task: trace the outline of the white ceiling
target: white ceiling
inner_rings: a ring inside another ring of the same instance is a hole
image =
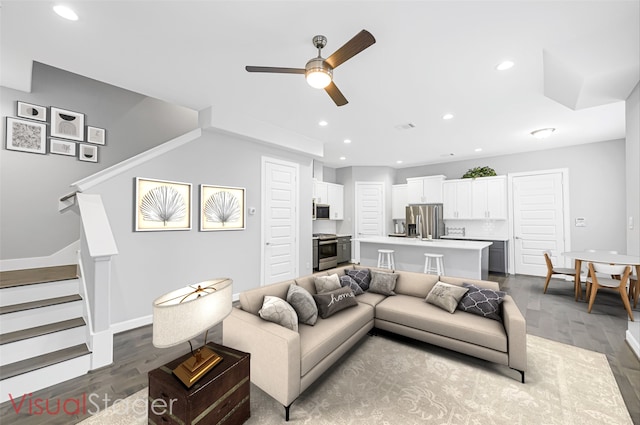
[[[640,80],[640,1],[337,1],[67,1],[81,18],[75,22],[64,20],[51,12],[52,1],[1,1],[1,85],[29,91],[33,60],[199,111],[211,107],[213,126],[267,140],[300,141],[301,149],[324,147],[323,163],[331,167],[375,165],[402,167],[617,139],[625,137],[624,100]],[[258,74],[245,72],[244,65],[301,67],[317,53],[310,40],[319,33],[329,38],[323,56],[328,56],[363,28],[369,30],[378,42],[336,69],[333,80],[350,102],[337,108],[325,92],[308,87],[302,75]],[[541,141],[530,136],[530,131],[546,127],[558,128],[553,137]],[[494,67],[505,58],[516,62],[511,70],[499,72]],[[400,131],[397,126],[412,123],[416,128]],[[450,121],[440,119],[445,112],[455,114]],[[326,120],[330,125],[320,128],[318,121]]]

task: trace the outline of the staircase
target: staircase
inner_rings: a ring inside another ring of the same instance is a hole
[[[84,317],[84,302],[80,294],[80,282],[78,278],[76,264],[32,269],[7,271],[0,272],[0,403],[9,400],[9,393],[15,398],[87,373],[91,364],[91,353],[88,347],[88,338],[89,332]]]

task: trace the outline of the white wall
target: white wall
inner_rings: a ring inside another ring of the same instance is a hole
[[[101,194],[120,254],[113,258],[111,304],[114,309],[111,313],[111,324],[137,320],[151,314],[151,303],[156,297],[182,286],[218,277],[231,277],[234,281],[234,294],[260,285],[261,253],[261,157],[268,156],[300,164],[300,200],[312,198],[312,173],[311,158],[263,145],[237,137],[208,130],[201,138],[124,173],[109,181],[93,187],[89,192]],[[194,228],[189,231],[147,232],[134,232],[134,177],[142,177],[191,183],[193,187],[192,219]],[[198,222],[199,185],[204,184],[246,187],[246,207],[256,207],[256,215],[247,215],[247,229],[239,231],[200,232]],[[300,245],[298,275],[311,274],[312,249],[311,240],[311,202],[300,202]]]
[[[0,86],[0,112],[3,118],[1,132],[5,134],[6,116],[16,117],[16,101],[22,101],[47,107],[54,106],[85,114],[85,124],[107,129],[107,144],[99,147],[99,163],[82,162],[72,157],[51,154],[43,155],[6,150],[4,143],[0,156],[0,260],[46,256],[56,252],[79,239],[79,217],[70,210],[63,213],[58,213],[58,198],[71,192],[70,184],[125,159],[172,139],[197,127],[197,112],[42,64],[34,63],[32,92],[26,93]]]

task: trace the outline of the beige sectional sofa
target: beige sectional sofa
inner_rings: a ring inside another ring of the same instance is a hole
[[[424,300],[438,280],[459,286],[465,281],[480,287],[498,290],[498,283],[401,271],[395,271],[398,275],[393,297],[367,291],[356,297],[357,303],[325,319],[319,318],[314,326],[300,324],[297,332],[275,323],[264,320],[258,315],[265,296],[274,296],[285,300],[290,284],[298,285],[315,295],[314,276],[344,275],[346,269],[367,269],[357,265],[348,265],[312,275],[257,288],[241,293],[239,297],[240,304],[223,322],[223,345],[251,353],[251,381],[285,407],[285,418],[289,420],[289,408],[295,399],[373,328],[381,329],[507,366],[520,372],[523,384],[526,367],[526,322],[512,298],[506,294],[501,307],[502,322],[461,311],[452,314]]]

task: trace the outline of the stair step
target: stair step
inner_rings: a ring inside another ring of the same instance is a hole
[[[19,341],[44,335],[86,325],[86,324],[83,318],[76,318],[62,321],[13,332],[0,335],[0,345],[8,344]]]
[[[62,266],[57,266],[29,269],[5,271],[0,272],[0,288],[4,288],[63,280],[74,279],[78,277],[77,265],[64,265]]]
[[[77,294],[60,297],[52,298],[40,300],[12,305],[0,307],[0,315],[22,311],[26,310],[39,308],[59,304],[78,301],[82,300],[81,296]]]
[[[0,380],[7,379],[22,374],[63,362],[69,360],[91,353],[85,343],[49,353],[9,364],[0,366]]]

